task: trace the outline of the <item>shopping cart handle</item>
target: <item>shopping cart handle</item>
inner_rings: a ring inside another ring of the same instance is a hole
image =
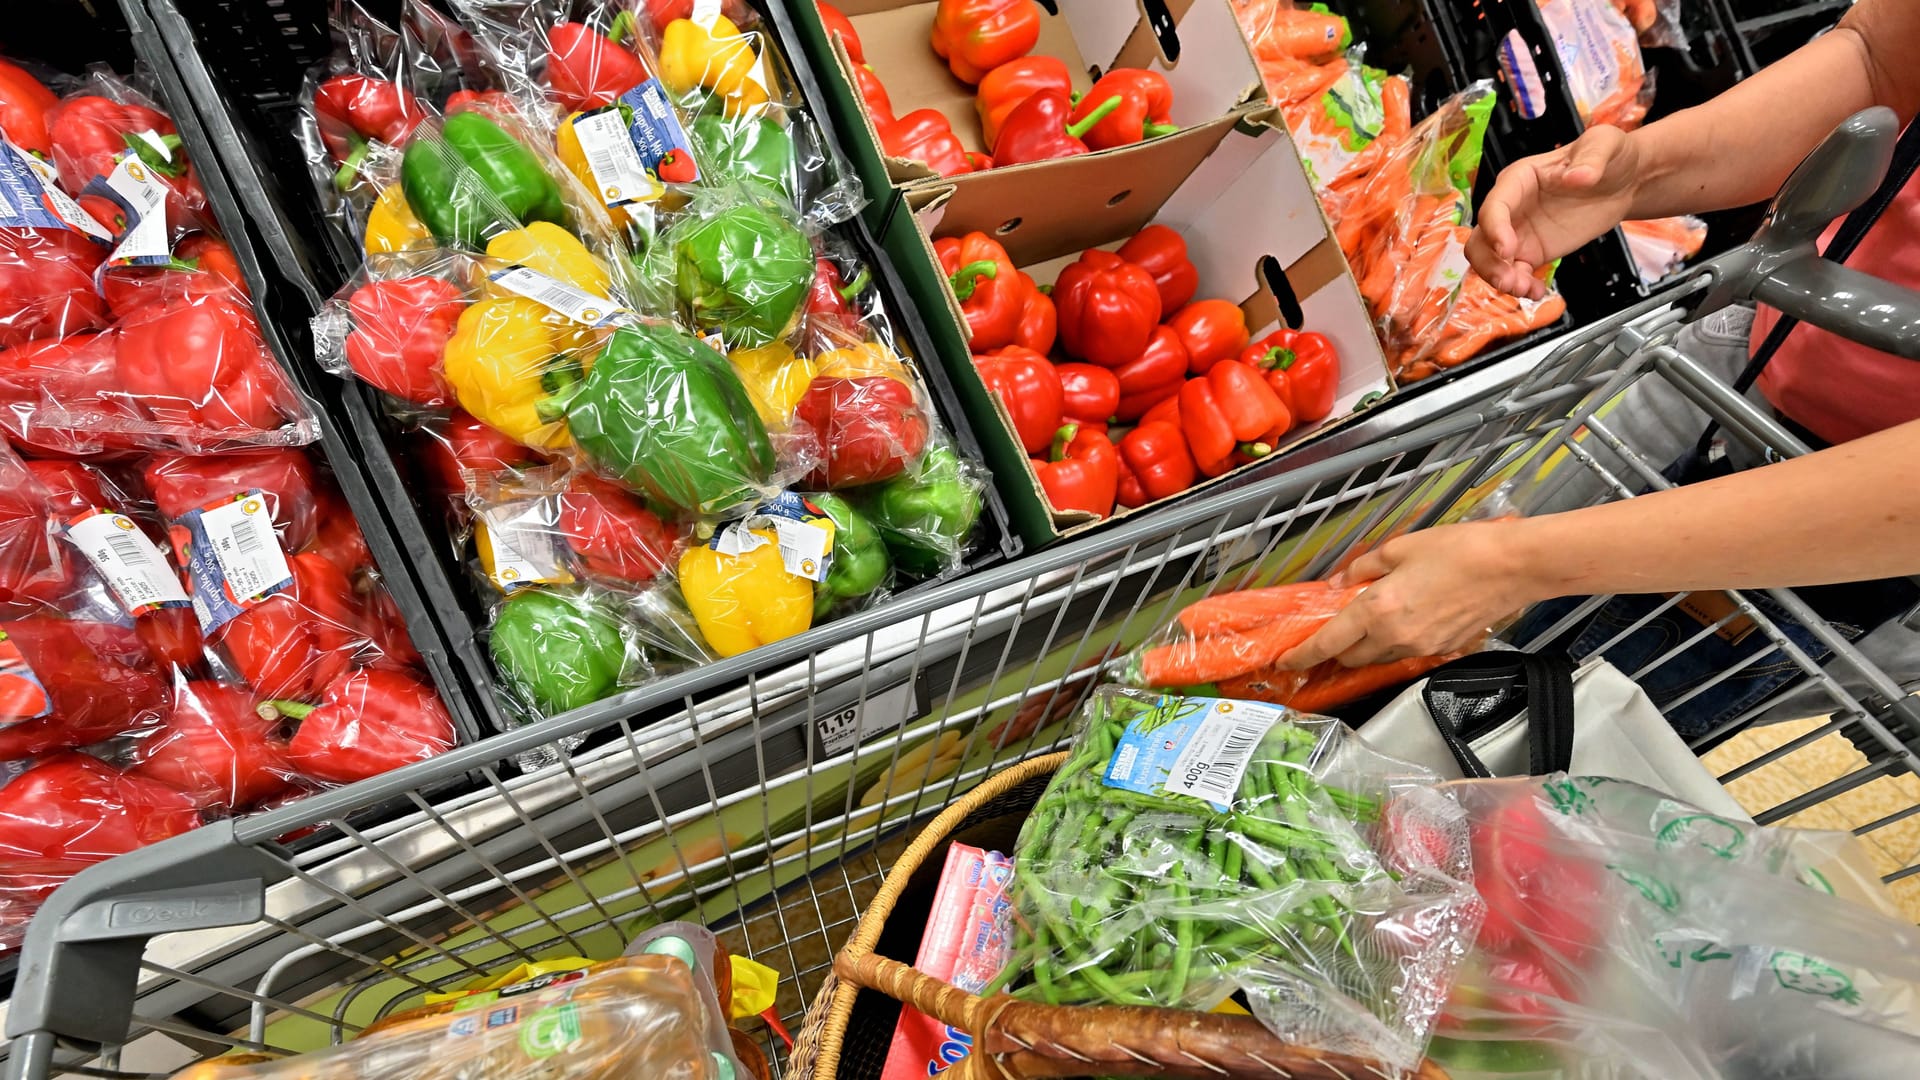
[[[1900,125],[1892,110],[1876,106],[1848,117],[1801,162],[1776,195],[1763,225],[1748,242],[1709,263],[1714,284],[1696,310],[1696,317],[1740,301],[1757,300],[1803,321],[1879,349],[1912,359],[1920,359],[1920,294],[1819,257],[1819,238],[1830,223],[1864,203],[1879,185],[1890,164]]]

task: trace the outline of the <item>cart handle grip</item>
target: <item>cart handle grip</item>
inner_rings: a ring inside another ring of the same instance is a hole
[[[1837,263],[1812,255],[1785,262],[1765,272],[1752,286],[1752,298],[1801,321],[1878,350],[1912,360],[1920,360],[1920,293]]]

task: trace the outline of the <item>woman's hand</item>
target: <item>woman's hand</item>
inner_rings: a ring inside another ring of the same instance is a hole
[[[1354,561],[1340,576],[1350,582],[1372,582],[1357,598],[1310,639],[1280,659],[1280,666],[1298,671],[1332,658],[1352,667],[1416,656],[1443,655],[1477,648],[1492,628],[1530,603],[1549,598],[1553,591],[1530,573],[1517,548],[1528,523],[1522,518],[1435,527],[1397,537]]]
[[[1629,215],[1641,166],[1635,142],[1617,127],[1591,127],[1575,142],[1545,154],[1522,159],[1502,172],[1479,210],[1478,222],[1466,248],[1468,260],[1481,277],[1494,287],[1522,298],[1539,299],[1545,295],[1546,285],[1534,275],[1542,267],[1605,233]]]

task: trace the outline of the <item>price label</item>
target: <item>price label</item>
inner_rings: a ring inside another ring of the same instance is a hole
[[[179,552],[194,587],[191,599],[204,630],[209,633],[256,604],[292,585],[292,572],[275,533],[269,496],[257,489],[236,497],[186,514],[177,522],[186,532],[185,550]]]
[[[610,208],[659,199],[665,188],[648,170],[629,132],[629,127],[620,105],[611,105],[581,115],[573,121],[574,130],[602,200]]]
[[[831,757],[850,751],[867,738],[895,730],[927,712],[921,680],[910,680],[875,693],[869,693],[864,700],[816,717],[814,721],[820,756]]]
[[[571,320],[592,327],[624,325],[631,321],[633,315],[607,298],[593,294],[524,266],[515,265],[490,273],[489,280],[503,289],[541,304]]]
[[[128,616],[137,617],[165,607],[188,606],[191,602],[179,578],[161,550],[131,518],[95,508],[78,517],[65,527],[64,533],[106,581]]]

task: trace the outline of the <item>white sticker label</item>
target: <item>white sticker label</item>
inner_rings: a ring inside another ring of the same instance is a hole
[[[200,521],[211,547],[211,551],[233,596],[240,598],[255,597],[291,577],[291,570],[277,539],[267,498],[256,494],[202,512]]]
[[[615,207],[658,199],[665,189],[647,170],[636,149],[620,108],[616,104],[584,114],[573,121],[574,131],[595,182],[600,197],[607,206]]]
[[[788,573],[815,582],[825,581],[830,565],[829,555],[832,549],[833,533],[831,522],[820,523],[775,517],[772,522],[778,541],[784,565]]]
[[[125,200],[137,218],[110,255],[109,261],[131,260],[145,257],[165,260],[171,257],[165,209],[168,189],[137,156],[128,152],[106,179],[106,185]]]
[[[715,536],[711,544],[713,549],[724,555],[737,556],[751,552],[765,545],[768,541],[751,530],[743,523],[736,523],[725,528]]]
[[[111,233],[59,187],[57,171],[53,165],[21,149],[9,141],[5,141],[17,160],[22,161],[41,183],[41,194],[46,198],[53,213],[72,228],[100,241],[110,243],[113,238]]]
[[[1214,701],[1212,708],[1198,721],[1168,767],[1164,791],[1193,796],[1217,805],[1230,805],[1256,748],[1266,732],[1285,716],[1285,708],[1263,703],[1237,700]]]
[[[913,680],[869,696],[865,700],[816,719],[815,724],[825,755],[831,756],[850,751],[865,738],[897,729],[916,715],[917,697]]]
[[[479,544],[488,555],[488,575],[493,584],[503,592],[535,584],[565,584],[574,580],[562,562],[559,539],[539,503],[522,502],[489,508],[481,513]]]
[[[596,327],[626,324],[631,321],[631,313],[617,306],[608,298],[595,295],[526,267],[516,265],[496,271],[489,275],[490,281],[511,292],[544,305],[571,320]]]
[[[95,509],[66,527],[65,536],[80,550],[108,584],[129,616],[138,616],[162,607],[189,604],[190,600],[178,576],[161,551],[135,522],[123,515]]]

